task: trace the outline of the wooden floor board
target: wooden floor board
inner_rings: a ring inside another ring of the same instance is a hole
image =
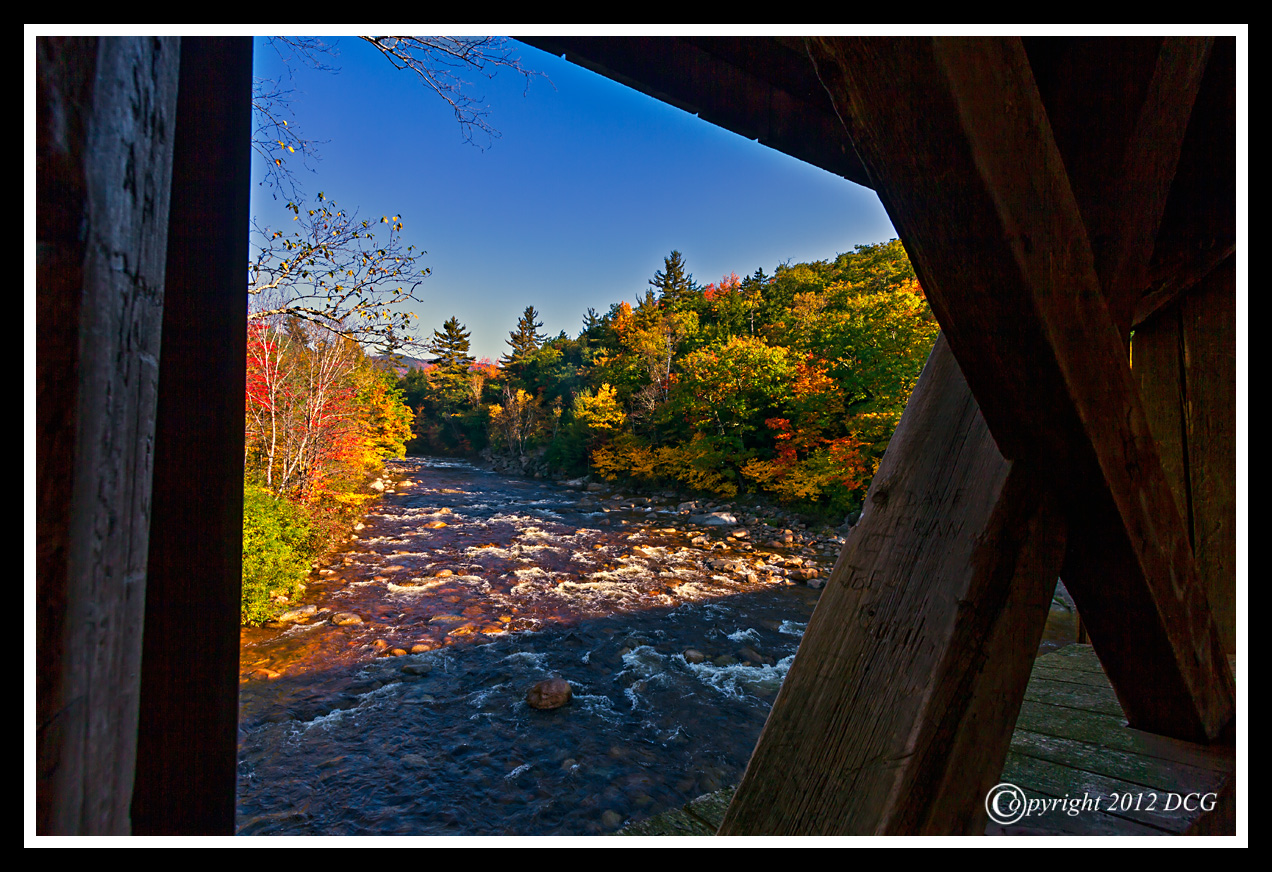
[[[1009,823],[989,823],[986,835],[1071,835],[1075,836],[1166,835],[1182,833],[1203,817],[1198,799],[1221,791],[1236,769],[1233,748],[1197,745],[1128,728],[1110,686],[1089,646],[1073,645],[1037,658],[1012,738],[1010,752],[999,780],[1017,786],[1034,805],[1030,814]],[[676,812],[628,828],[631,835],[684,835],[704,833],[722,820],[733,789],[698,798]],[[1185,797],[1190,797],[1188,808],[1181,807]]]

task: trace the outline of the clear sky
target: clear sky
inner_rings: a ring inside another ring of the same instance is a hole
[[[475,79],[471,93],[489,105],[488,121],[501,135],[478,146],[466,144],[451,109],[408,72],[395,70],[373,47],[354,37],[331,38],[339,53],[331,62],[340,72],[314,71],[298,61],[290,64],[293,124],[306,138],[322,141],[313,174],[301,168],[296,175],[310,197],[320,191],[366,219],[401,214],[404,240],[428,252],[422,263],[432,269],[416,311],[424,337],[453,314],[472,331],[473,354],[496,359],[508,350],[504,340],[527,304],[537,307],[547,335],[577,335],[589,306],[603,314],[617,300],[636,301],[672,249],[680,250],[694,279],[704,284],[729,273],[772,272],[777,264],[830,258],[859,244],[885,241],[897,236],[875,193],[522,43],[514,44],[525,67],[544,74],[529,81],[505,69],[492,80]],[[260,182],[266,165],[255,157],[252,215],[276,227],[290,224],[290,215]],[[275,79],[290,75],[278,52],[260,37],[254,54],[257,77]]]

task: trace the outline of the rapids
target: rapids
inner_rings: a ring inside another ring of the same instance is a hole
[[[413,458],[390,465],[391,487],[344,549],[313,575],[304,602],[317,607],[307,618],[242,632],[237,827],[239,834],[571,835],[607,833],[738,781],[817,599],[817,591],[794,579],[810,568],[827,575],[839,543],[797,531],[785,542],[782,529],[756,523],[699,528],[688,519],[714,508],[666,497],[624,497],[492,474],[461,462]],[[529,686],[555,674],[572,684],[573,704],[551,711],[532,710],[524,700]]]

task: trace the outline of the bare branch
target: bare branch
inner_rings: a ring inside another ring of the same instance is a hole
[[[463,77],[467,74],[493,78],[500,69],[510,69],[525,78],[527,90],[532,77],[543,74],[526,69],[515,54],[507,39],[501,37],[385,36],[362,36],[361,38],[376,47],[396,69],[413,71],[426,86],[433,91],[451,107],[460,126],[465,141],[474,144],[474,131],[480,131],[489,140],[501,136],[488,122],[489,106],[482,105],[483,97],[469,95],[465,90],[471,83]]]

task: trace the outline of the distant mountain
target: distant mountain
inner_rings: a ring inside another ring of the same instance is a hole
[[[399,354],[393,355],[376,355],[372,357],[379,365],[392,369],[399,378],[403,377],[409,372],[416,369],[421,369],[438,362],[434,359],[421,359]]]

